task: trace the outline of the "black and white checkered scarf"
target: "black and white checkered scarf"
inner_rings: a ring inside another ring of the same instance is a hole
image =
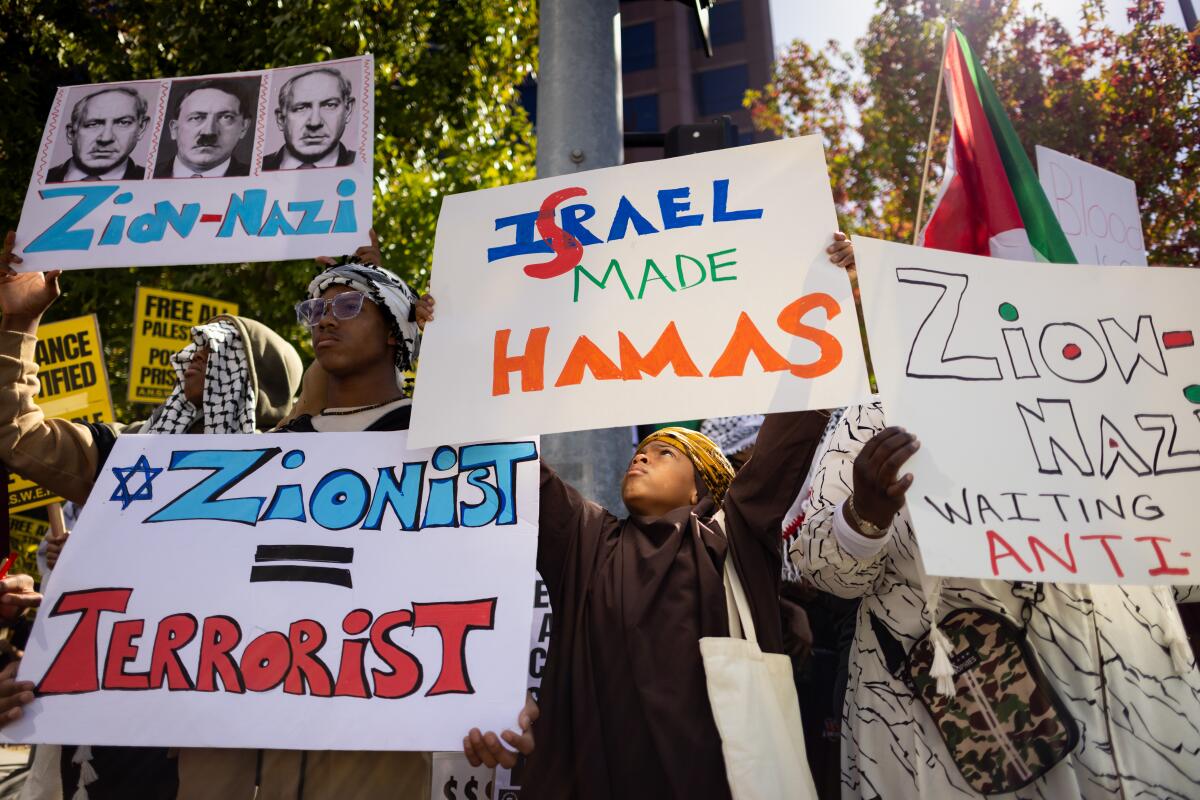
[[[148,433],[183,433],[190,427],[198,414],[203,413],[204,433],[255,433],[256,392],[249,379],[249,367],[246,347],[237,325],[229,319],[219,319],[192,328],[193,342],[171,357],[179,381],[170,397],[152,416],[144,431]],[[199,347],[207,348],[209,353],[203,391],[202,410],[196,409],[183,394],[183,381],[185,370]]]
[[[343,285],[362,292],[379,307],[390,324],[392,334],[397,342],[396,355],[397,385],[411,395],[411,374],[415,367],[420,345],[420,332],[415,320],[414,308],[419,298],[399,276],[389,270],[371,265],[351,261],[330,267],[315,277],[308,286],[308,298],[317,298],[332,285]]]

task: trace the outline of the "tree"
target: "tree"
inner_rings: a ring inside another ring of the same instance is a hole
[[[798,41],[789,45],[778,58],[772,83],[745,98],[758,128],[781,134],[820,133],[825,142],[837,206],[847,230],[899,241],[911,241],[941,54],[944,19],[955,19],[979,54],[1031,159],[1034,145],[1042,144],[1130,178],[1137,184],[1149,262],[1200,265],[1200,67],[1200,48],[1180,29],[1163,23],[1161,0],[1135,0],[1127,10],[1132,29],[1119,34],[1104,22],[1101,0],[1085,3],[1080,30],[1073,36],[1060,21],[1043,14],[1021,13],[1016,0],[881,0],[866,34],[849,54],[835,41],[823,52]],[[930,179],[925,199],[927,209],[939,183],[949,128],[948,111],[943,101],[934,139]]]
[[[534,0],[460,0],[438,3],[415,0],[314,0],[284,3],[273,0],[182,0],[172,3],[126,0],[91,0],[85,3],[48,0],[0,0],[0,53],[3,57],[0,103],[7,110],[0,123],[0,220],[15,228],[46,116],[57,86],[105,81],[195,75],[282,66],[369,53],[376,57],[375,220],[387,264],[418,288],[426,285],[437,216],[443,195],[533,178],[533,135],[516,90],[536,67],[536,12]],[[209,295],[238,302],[242,313],[264,322],[307,348],[308,338],[296,323],[292,307],[314,273],[312,261],[263,264],[79,271],[64,275],[65,294],[52,311],[56,319],[98,311],[116,397],[124,396],[135,286],[141,284]]]

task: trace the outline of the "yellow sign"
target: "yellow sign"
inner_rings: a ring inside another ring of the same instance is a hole
[[[237,304],[198,295],[141,287],[136,291],[134,330],[131,351],[129,398],[130,402],[160,403],[168,397],[176,383],[176,373],[169,358],[191,342],[190,329],[222,314],[237,315]]]
[[[115,419],[96,315],[89,315],[39,326],[36,353],[40,391],[36,399],[45,416],[81,422],[111,422]],[[9,511],[25,510],[60,501],[58,497],[22,478],[9,475]]]
[[[49,530],[49,522],[35,518],[11,514],[10,519],[10,549],[18,555],[11,569],[12,573],[32,575],[35,581],[40,582],[41,578],[37,562],[37,551],[41,541]]]

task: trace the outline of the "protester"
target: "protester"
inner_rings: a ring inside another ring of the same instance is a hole
[[[47,419],[35,401],[39,386],[35,353],[40,318],[59,295],[59,272],[13,274],[7,267],[21,260],[11,252],[16,236],[10,232],[5,241],[0,279],[0,427],[0,452],[7,467],[53,492],[78,503],[85,502],[120,432],[177,433],[192,431],[215,433],[253,433],[256,428],[272,428],[289,410],[302,373],[302,363],[294,348],[261,323],[243,317],[222,316],[192,329],[193,341],[171,359],[180,380],[170,396],[145,423],[128,426]],[[176,764],[164,748],[84,747],[63,747],[62,768],[63,787],[85,786],[91,798],[124,797],[136,789],[142,797],[174,798],[177,788]],[[55,540],[56,551],[65,543]]]
[[[752,455],[738,474],[711,438],[683,428],[665,428],[642,440],[622,481],[622,498],[631,515],[622,519],[580,495],[543,462],[537,567],[547,586],[555,623],[539,697],[540,717],[533,725],[537,746],[528,764],[521,795],[532,798],[730,798],[721,743],[709,704],[698,642],[701,637],[730,635],[723,571],[726,557],[731,555],[747,592],[760,647],[766,652],[781,653],[784,647],[778,596],[782,562],[778,530],[825,427],[826,416],[815,411],[766,416]],[[474,734],[464,746],[469,755],[479,747]],[[493,734],[484,734],[486,744],[496,745]]]
[[[897,676],[905,653],[951,610],[969,607],[990,609],[1019,624],[1027,617],[1026,635],[1045,675],[1079,729],[1079,744],[1069,756],[1020,791],[1004,796],[1059,799],[1129,797],[1200,798],[1200,673],[1186,645],[1177,610],[1168,595],[1151,587],[1016,583],[995,580],[939,579],[924,590],[918,548],[904,500],[912,478],[899,472],[919,444],[912,434],[885,425],[880,403],[847,409],[819,462],[800,535],[791,553],[796,564],[820,589],[844,597],[861,597],[843,717],[842,797],[976,797],[953,760],[934,721],[911,688]],[[981,751],[996,741],[996,735],[970,721],[958,735],[972,736]],[[1177,600],[1200,600],[1196,587],[1177,587]],[[1013,705],[1029,698],[1013,696]]]
[[[309,284],[308,299],[297,304],[298,319],[312,331],[316,363],[305,376],[306,411],[287,420],[277,429],[284,432],[393,431],[408,429],[411,402],[411,378],[416,362],[421,328],[433,316],[434,302],[431,296],[420,298],[396,275],[383,267],[377,240],[372,230],[371,243],[340,262],[322,259],[329,266]],[[430,796],[431,760],[429,753],[365,751],[187,750],[180,762],[181,784],[179,800],[249,796],[256,791],[263,797],[304,797],[308,800],[349,800],[388,797],[423,800]],[[526,754],[533,748],[526,720],[532,712],[527,708],[518,720],[523,732],[505,731],[505,739]]]

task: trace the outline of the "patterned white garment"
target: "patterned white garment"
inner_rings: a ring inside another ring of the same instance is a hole
[[[201,410],[195,408],[185,397],[183,386],[185,372],[197,349],[203,347],[209,351],[202,396],[203,432],[208,433],[255,433],[256,392],[249,379],[249,364],[244,343],[236,324],[230,319],[219,318],[191,329],[193,341],[170,358],[178,379],[172,394],[147,422],[145,433],[181,433],[187,431]]]
[[[1045,598],[1034,607],[1027,633],[1047,677],[1078,723],[1081,735],[1077,749],[1038,781],[1015,793],[991,797],[1105,800],[1111,798],[1200,799],[1200,674],[1193,656],[1181,672],[1174,667],[1168,643],[1181,622],[1170,594],[1147,587],[1045,583]],[[861,597],[843,714],[842,743],[842,798],[978,798],[964,782],[925,708],[903,683],[890,676],[875,627],[882,627],[907,651],[929,628],[924,615],[917,547],[906,507],[897,514],[881,552],[860,559],[847,554],[833,530],[833,516],[853,488],[852,463],[864,444],[886,425],[880,403],[848,408],[822,454],[804,507],[805,521],[790,555],[803,574],[819,588],[842,597]],[[996,580],[945,579],[938,617],[965,605],[993,609],[1020,623],[1023,601],[1013,590],[1022,585]],[[1198,587],[1176,587],[1177,601],[1200,600]]]

